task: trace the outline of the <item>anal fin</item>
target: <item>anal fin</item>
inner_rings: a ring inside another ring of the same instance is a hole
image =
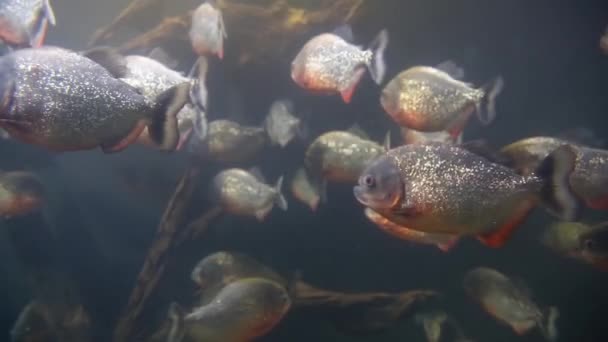
[[[477,238],[484,244],[489,247],[494,248],[498,248],[502,247],[511,236],[518,226],[523,223],[531,212],[535,204],[528,201],[526,203],[521,205],[521,206],[507,222],[501,227],[497,230],[493,232],[480,235]]]
[[[128,135],[117,142],[105,143],[100,144],[101,148],[104,153],[113,153],[121,151],[131,144],[136,141],[146,127],[145,121],[139,120]]]

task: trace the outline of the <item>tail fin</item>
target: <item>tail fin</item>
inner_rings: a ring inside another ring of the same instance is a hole
[[[381,84],[384,78],[386,71],[386,65],[384,59],[384,53],[389,41],[388,32],[386,29],[383,29],[369,45],[369,49],[373,53],[371,61],[368,67],[372,78],[377,84]]]
[[[167,342],[181,342],[185,336],[184,321],[184,311],[178,303],[172,302],[168,312],[168,316],[171,322],[171,326],[167,338]]]
[[[188,94],[190,90],[190,84],[185,82],[168,89],[159,95],[156,99],[152,115],[152,122],[148,127],[148,131],[151,139],[157,144],[161,150],[168,151],[172,151],[176,149],[179,139],[179,134],[177,122],[177,114],[188,101]]]
[[[557,327],[556,322],[559,317],[560,313],[558,308],[551,306],[544,313],[542,317],[542,321],[538,322],[539,330],[540,328],[541,333],[546,340],[552,342],[557,340],[559,334]]]
[[[280,176],[275,185],[274,188],[277,194],[275,200],[276,205],[280,208],[285,211],[288,209],[288,205],[287,201],[282,192],[283,176]]]
[[[545,158],[536,171],[536,175],[545,180],[545,184],[541,190],[541,198],[545,206],[555,215],[566,221],[575,221],[580,215],[580,205],[579,201],[571,189],[569,178],[575,167],[577,153],[571,145],[562,145]]]
[[[502,91],[504,87],[504,81],[502,77],[503,76],[499,76],[487,84],[482,87],[484,94],[483,101],[485,101],[485,118],[479,104],[476,111],[478,119],[483,125],[488,125],[495,119],[496,115],[495,101],[498,96]]]

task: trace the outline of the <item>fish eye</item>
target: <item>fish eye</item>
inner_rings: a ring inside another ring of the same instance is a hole
[[[366,175],[363,179],[364,185],[365,185],[370,188],[374,187],[375,185],[375,178],[370,175]]]

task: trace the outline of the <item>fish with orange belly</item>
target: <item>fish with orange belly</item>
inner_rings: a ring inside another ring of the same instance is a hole
[[[388,34],[386,30],[382,30],[366,50],[349,42],[352,41],[352,32],[348,26],[343,26],[331,33],[323,33],[312,38],[303,46],[291,64],[291,77],[299,86],[312,92],[322,94],[341,94],[343,101],[349,103],[356,88],[367,67],[373,79],[378,85],[382,82],[385,73],[384,52],[388,43]]]
[[[441,233],[462,236],[474,236],[490,247],[501,247],[516,228],[540,202],[554,213],[565,219],[570,219],[578,215],[578,202],[568,186],[567,180],[574,166],[575,155],[570,146],[561,147],[548,156],[539,168],[537,173],[529,176],[521,176],[510,169],[456,146],[438,143],[404,145],[388,151],[370,164],[361,174],[358,183],[354,188],[354,194],[359,202],[396,224],[411,229],[429,233]]]

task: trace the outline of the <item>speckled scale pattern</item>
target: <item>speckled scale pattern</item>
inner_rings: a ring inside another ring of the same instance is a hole
[[[2,58],[0,62],[2,70],[5,74],[5,81],[3,87],[7,86],[7,81],[15,81],[15,88],[12,97],[11,108],[2,113],[2,117],[23,123],[30,134],[46,141],[49,145],[91,147],[107,141],[114,141],[127,135],[138,121],[148,115],[151,109],[146,99],[127,84],[113,77],[101,66],[75,53],[59,48],[48,47],[39,49],[29,49],[19,50]]]
[[[125,57],[128,72],[121,80],[139,90],[152,105],[155,102],[157,97],[163,92],[176,85],[192,81],[180,73],[169,68],[156,60],[143,56],[131,55]],[[184,123],[182,121],[187,120],[194,121],[197,114],[195,110],[190,104],[186,104],[178,113],[177,118],[181,127]]]
[[[399,223],[417,230],[457,234],[477,234],[496,230],[511,219],[517,207],[527,201],[535,201],[543,182],[535,176],[524,177],[517,174],[510,169],[493,163],[456,146],[436,143],[407,145],[389,151],[386,155],[399,169],[404,193],[400,207],[395,210],[415,211],[415,215],[402,217]]]
[[[342,131],[332,131],[319,136],[309,147],[306,152],[305,159],[305,164],[310,173],[315,177],[321,177],[327,180],[341,182],[356,182],[360,174],[369,163],[384,152],[384,148],[375,142],[363,139],[351,133]]]
[[[515,168],[523,174],[529,174],[534,171],[547,156],[553,151],[562,145],[569,144],[574,147],[577,155],[575,167],[574,171],[570,178],[570,183],[574,192],[582,199],[593,201],[600,199],[608,199],[608,151],[600,149],[592,148],[573,144],[567,141],[551,137],[533,137],[520,140],[505,147],[500,151],[513,160]]]
[[[465,277],[464,284],[466,291],[484,306],[488,307],[493,314],[499,319],[508,323],[516,323],[527,322],[534,323],[539,320],[542,315],[541,311],[537,304],[533,302],[527,290],[521,288],[505,275],[495,270],[484,267],[479,267],[467,273]]]
[[[266,142],[266,134],[263,128],[257,127],[244,126],[232,121],[226,120],[216,120],[209,123],[208,137],[206,143],[207,152],[211,158],[221,161],[236,162],[246,160],[261,151]]]
[[[448,74],[430,67],[413,67],[402,72],[389,82],[383,91],[381,101],[386,111],[398,124],[425,131],[439,131],[445,129],[463,113],[471,113],[484,96],[484,91],[475,89],[465,83],[451,78]]]
[[[306,78],[314,78],[315,87],[318,90],[336,91],[345,89],[352,84],[352,79],[358,69],[363,67],[371,62],[372,56],[372,51],[363,50],[359,47],[351,44],[334,34],[326,33],[315,37],[306,43],[294,60],[293,67],[304,72]]]
[[[2,0],[0,3],[0,16],[6,16],[17,22],[27,26],[32,25],[35,21],[37,17],[36,16],[42,8],[43,4],[43,0]]]
[[[268,185],[263,183],[247,171],[239,169],[229,169],[221,172],[214,178],[213,185],[215,196],[221,205],[227,210],[234,213],[246,214],[253,215],[255,212],[272,207],[277,194],[275,190]]]

